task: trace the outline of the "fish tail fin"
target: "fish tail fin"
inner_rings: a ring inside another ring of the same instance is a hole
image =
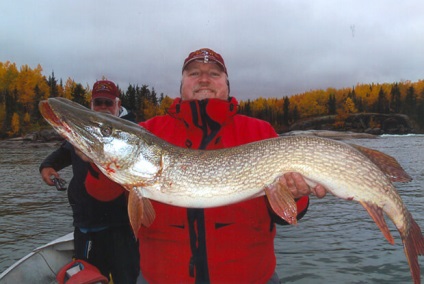
[[[410,269],[413,280],[415,284],[421,283],[420,280],[420,268],[418,260],[418,255],[424,255],[424,238],[420,228],[411,215],[410,224],[410,229],[406,236],[402,236],[404,246],[404,250]]]
[[[271,207],[274,212],[288,223],[291,224],[297,224],[297,206],[293,196],[290,190],[285,185],[278,182],[275,182],[270,185],[264,189],[269,202]]]
[[[130,223],[136,238],[139,230],[142,225],[149,227],[153,222],[155,218],[155,212],[153,207],[149,199],[145,198],[139,193],[137,189],[133,189],[129,191],[128,204],[128,212]]]
[[[389,243],[393,245],[394,244],[394,240],[389,230],[383,214],[383,209],[375,204],[373,203],[369,203],[362,201],[360,201],[361,204],[366,210],[372,218],[379,228]]]

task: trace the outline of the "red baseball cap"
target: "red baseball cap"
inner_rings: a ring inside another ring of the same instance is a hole
[[[224,72],[228,75],[226,67],[223,59],[221,55],[210,49],[206,48],[202,48],[202,49],[197,50],[190,53],[189,55],[185,60],[183,65],[182,72],[186,68],[188,64],[196,60],[200,60],[204,62],[204,63],[208,63],[211,61],[216,63],[222,67]]]
[[[108,98],[113,100],[119,97],[120,94],[118,89],[115,84],[111,81],[106,80],[102,80],[95,83],[94,82],[92,93],[92,98]]]

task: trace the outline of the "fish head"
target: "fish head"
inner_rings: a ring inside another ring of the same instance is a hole
[[[41,113],[46,120],[60,135],[71,143],[76,148],[82,152],[96,164],[104,174],[113,180],[123,185],[129,181],[132,181],[131,186],[141,185],[152,179],[159,170],[158,166],[160,158],[160,153],[149,148],[150,143],[146,140],[152,135],[146,130],[137,124],[117,117],[107,113],[96,112],[72,101],[63,98],[57,97],[46,100],[40,102],[39,107]]]

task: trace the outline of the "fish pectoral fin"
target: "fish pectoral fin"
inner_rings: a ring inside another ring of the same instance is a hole
[[[153,222],[155,218],[155,212],[152,204],[149,199],[143,197],[141,193],[137,189],[133,189],[129,191],[128,204],[128,212],[130,223],[132,227],[135,236],[137,236],[139,230],[142,225],[149,227]]]
[[[363,202],[365,201],[359,201],[360,203],[367,211],[379,228],[389,243],[393,245],[394,244],[394,240],[388,228],[386,221],[385,221],[383,212],[382,208],[373,203]]]
[[[274,212],[288,223],[291,224],[297,224],[297,206],[293,196],[291,192],[287,186],[276,181],[264,189],[269,202],[271,207]]]
[[[155,218],[155,211],[151,202],[148,198],[142,198],[142,202],[143,212],[141,220],[141,224],[145,226],[145,227],[149,227],[153,222]]]
[[[413,179],[405,171],[395,158],[379,151],[365,147],[353,144],[348,144],[350,145],[358,150],[366,156],[384,172],[389,179],[393,182],[409,182]]]

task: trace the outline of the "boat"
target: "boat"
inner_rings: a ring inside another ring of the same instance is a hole
[[[56,276],[59,270],[65,265],[71,262],[74,250],[73,237],[73,233],[69,233],[55,240],[35,249],[35,250],[19,260],[3,272],[0,275],[0,284],[33,283],[57,283]]]

